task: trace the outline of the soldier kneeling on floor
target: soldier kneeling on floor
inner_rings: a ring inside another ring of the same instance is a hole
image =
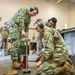
[[[71,60],[70,62],[69,57],[68,50],[62,37],[59,32],[55,29],[51,27],[48,27],[44,28],[44,23],[42,22],[36,22],[35,26],[34,24],[35,29],[43,35],[43,38],[45,42],[45,51],[39,55],[39,59],[38,57],[39,61],[36,63],[37,69],[36,75],[57,75],[61,72],[67,72],[71,74],[71,75],[75,75],[75,71],[73,66],[72,65]]]

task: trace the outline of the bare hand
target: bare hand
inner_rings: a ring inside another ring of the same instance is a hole
[[[42,61],[38,61],[36,64],[37,68],[38,67],[42,64]]]
[[[24,30],[22,30],[22,36],[26,37],[26,34]]]

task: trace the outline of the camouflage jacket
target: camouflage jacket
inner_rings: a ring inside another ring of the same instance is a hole
[[[44,32],[43,39],[44,37],[45,47],[45,51],[40,55],[41,61],[46,61],[50,59],[51,57],[53,61],[60,59],[60,60],[64,60],[63,59],[64,58],[67,60],[69,56],[68,53],[68,49],[67,49],[64,41],[62,37],[59,32],[55,29],[51,27],[47,27]],[[62,59],[61,59],[61,58],[62,58]]]
[[[9,31],[7,27],[6,26],[2,26],[0,29],[0,33],[1,33],[3,39],[7,39],[9,36]]]
[[[39,34],[39,38],[41,41],[43,37],[42,34]],[[48,26],[48,22],[45,22],[46,28]],[[43,46],[41,42],[41,45],[39,47],[41,50]],[[56,26],[53,26],[54,29],[56,29]]]
[[[25,9],[27,8],[22,8],[20,9],[19,9],[13,17],[8,21],[8,26],[9,24],[8,28],[11,29],[11,27],[14,27],[19,29],[20,32],[23,28],[24,29],[26,33],[29,29],[29,25],[31,21],[31,18],[29,14],[29,10]]]

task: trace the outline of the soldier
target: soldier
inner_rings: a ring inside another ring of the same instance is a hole
[[[47,26],[52,27],[56,29],[56,27],[57,19],[54,17],[50,18],[52,19],[48,19],[48,21],[44,24]]]
[[[31,17],[36,16],[39,12],[37,7],[32,7],[34,8],[31,7],[29,11],[27,8],[23,8],[19,9],[16,13],[8,22],[9,28],[8,26],[9,29],[10,37],[12,40],[12,51],[11,52],[12,64],[14,68],[20,67],[21,57],[20,46],[25,44],[23,43],[25,42],[20,42],[21,38],[26,36],[26,31],[27,33],[29,29],[29,25],[31,21]]]
[[[0,48],[4,49],[5,48],[6,50],[7,46],[7,39],[9,36],[9,34],[8,25],[6,21],[4,24],[5,25],[0,28],[0,32],[2,37],[2,47]]]
[[[34,49],[32,53],[35,53],[36,52],[38,56],[42,51],[41,48],[42,50],[42,37],[40,33],[38,31],[36,34],[36,43],[37,41],[36,48],[38,50],[35,51]],[[37,19],[34,24],[37,22],[42,22],[42,19]],[[40,45],[39,46],[39,44],[40,44]]]
[[[39,52],[37,53],[38,55],[42,52],[42,50],[44,50],[44,40],[42,39],[42,35],[38,32],[39,34],[38,33],[39,37],[38,38],[40,39],[37,41],[37,51]],[[56,23],[57,23],[57,19],[55,17],[52,17],[51,19],[48,19],[48,21],[45,23],[46,26],[52,27],[56,29]],[[42,19],[37,19],[35,23],[37,22],[42,22]],[[41,45],[39,46],[39,44]],[[42,48],[43,45],[43,48]],[[43,40],[43,41],[42,40]]]
[[[63,72],[68,72],[72,74],[73,75],[75,74],[75,73],[74,69],[68,61],[69,57],[68,51],[65,45],[65,43],[59,32],[55,29],[51,27],[48,27],[44,28],[44,26],[43,22],[36,22],[36,24],[34,26],[36,30],[37,31],[41,33],[42,35],[43,33],[43,37],[45,42],[45,50],[41,55],[40,53],[39,60],[36,65],[37,66],[37,70],[36,75],[58,75],[58,73]]]

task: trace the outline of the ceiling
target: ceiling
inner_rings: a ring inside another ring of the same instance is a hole
[[[62,2],[65,2],[66,0],[56,0],[56,4],[58,4]],[[75,0],[67,0],[67,1],[71,1],[69,2],[74,4],[75,2]],[[51,0],[45,0],[47,2]]]

